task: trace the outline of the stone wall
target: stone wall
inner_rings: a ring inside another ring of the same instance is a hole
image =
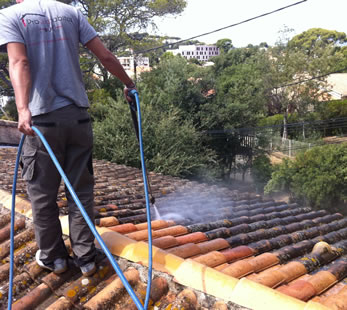
[[[18,145],[21,137],[21,133],[18,131],[17,126],[17,122],[8,121],[0,120],[0,144]]]

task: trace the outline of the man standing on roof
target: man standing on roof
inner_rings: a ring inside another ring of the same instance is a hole
[[[61,178],[41,141],[30,127],[35,124],[44,135],[60,163],[81,202],[92,221],[94,220],[93,205],[94,198],[93,193],[94,183],[92,161],[92,152],[93,140],[91,122],[87,110],[89,105],[79,64],[79,42],[94,53],[107,70],[121,80],[125,85],[125,96],[129,101],[128,92],[136,86],[113,54],[103,45],[96,32],[79,10],[73,7],[54,0],[17,0],[17,4],[0,11],[0,46],[6,45],[9,59],[10,78],[14,89],[19,120],[18,129],[27,136],[22,152],[23,177],[27,182],[28,193],[32,206],[36,238],[39,250],[36,254],[36,260],[40,266],[61,274],[67,269],[68,253],[62,238],[62,232],[56,200]],[[96,258],[97,252],[94,245],[94,237],[83,217],[68,191],[66,191],[68,203],[70,238],[75,263],[80,267],[83,274],[88,276],[96,272]]]

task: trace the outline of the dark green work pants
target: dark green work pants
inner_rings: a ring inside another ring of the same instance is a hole
[[[53,112],[33,117],[33,123],[42,133],[48,142],[91,220],[94,224],[93,202],[94,198],[93,193],[94,183],[92,163],[92,154],[93,138],[91,124],[87,110],[74,105],[70,105]],[[22,177],[27,181],[28,193],[32,206],[36,240],[41,251],[41,260],[45,263],[49,263],[58,258],[63,258],[68,256],[62,237],[62,230],[59,218],[59,212],[57,204],[57,194],[61,181],[61,177],[43,144],[38,136],[28,136],[25,140],[21,160],[23,167]],[[65,188],[68,204],[70,239],[76,263],[80,266],[93,260],[95,255],[94,237],[77,206],[74,202],[68,190]]]

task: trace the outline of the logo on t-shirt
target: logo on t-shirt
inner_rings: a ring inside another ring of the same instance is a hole
[[[31,19],[25,19],[26,16],[38,16],[46,18],[46,16],[41,14],[31,13],[28,13],[24,14],[21,18],[22,24],[23,22],[24,27],[27,27],[27,23],[31,23],[34,21]],[[37,21],[38,23],[40,22],[38,21]]]
[[[41,14],[31,13],[25,13],[21,18],[22,24],[26,27],[30,26],[31,25],[43,25],[44,27],[39,29],[48,32],[56,30],[62,27],[61,24],[63,22],[67,22],[72,23],[72,19],[71,17],[63,16],[58,16],[50,18],[46,16]],[[58,25],[56,24],[59,23]]]

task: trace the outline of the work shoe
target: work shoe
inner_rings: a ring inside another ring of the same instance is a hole
[[[92,275],[96,272],[97,268],[95,262],[93,261],[91,262],[90,262],[80,267],[81,271],[83,275],[84,276],[88,277]]]
[[[94,259],[96,263],[97,264],[101,263],[106,257],[106,255],[103,250],[96,248],[95,250],[96,252],[95,259]]]
[[[56,274],[60,274],[66,271],[68,267],[67,264],[67,262],[65,258],[58,258],[53,261],[53,262],[48,264],[43,262],[40,258],[41,250],[38,250],[36,253],[35,258],[38,265],[43,268],[51,271],[55,273]]]

